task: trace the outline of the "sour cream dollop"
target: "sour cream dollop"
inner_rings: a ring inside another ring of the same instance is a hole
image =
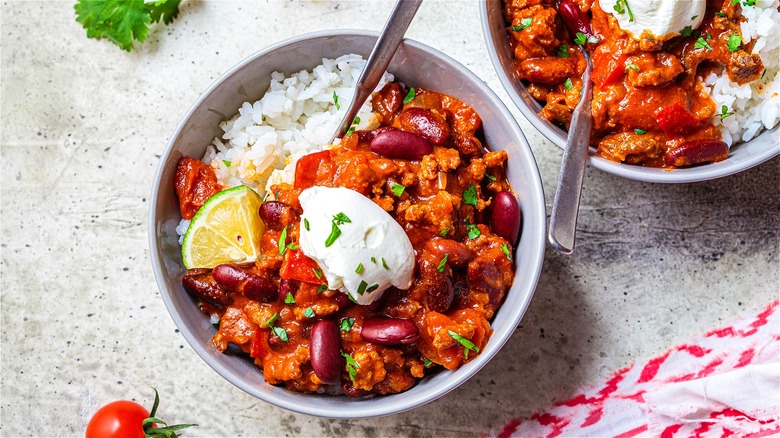
[[[634,38],[639,39],[644,30],[650,32],[655,39],[666,40],[679,35],[686,27],[690,26],[690,30],[696,29],[703,21],[708,0],[599,0],[599,5],[605,12],[610,13],[617,19],[621,28],[632,34]],[[624,11],[619,13],[618,9]]]
[[[300,226],[300,247],[304,254],[318,262],[328,283],[328,289],[345,291],[358,304],[367,305],[380,298],[384,291],[392,285],[400,289],[407,289],[411,286],[415,263],[414,250],[403,228],[383,209],[360,193],[349,189],[317,186],[303,190],[299,197],[303,213]]]

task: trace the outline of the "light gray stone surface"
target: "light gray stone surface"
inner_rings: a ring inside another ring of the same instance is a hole
[[[220,74],[246,56],[270,44],[304,32],[332,28],[381,29],[392,1],[274,1],[184,2],[180,16],[171,26],[153,25],[148,41],[129,54],[105,41],[89,40],[75,18],[72,1],[6,1],[0,8],[2,200],[1,292],[2,324],[0,432],[3,436],[79,436],[96,407],[116,399],[133,399],[150,406],[155,386],[162,394],[161,416],[173,422],[198,421],[200,427],[186,431],[185,436],[372,436],[401,435],[474,436],[502,426],[511,417],[524,416],[570,396],[582,385],[596,384],[623,365],[660,353],[674,344],[758,310],[778,296],[778,235],[780,212],[778,158],[733,177],[698,184],[667,186],[630,182],[589,168],[586,175],[577,252],[568,258],[549,248],[536,295],[519,329],[500,354],[468,383],[441,399],[403,415],[356,421],[335,421],[294,414],[253,399],[214,373],[185,343],[166,311],[152,275],[147,242],[147,209],[153,176],[166,141],[191,103]],[[428,1],[422,6],[407,35],[452,55],[486,81],[512,109],[487,57],[475,1]],[[561,153],[513,109],[536,154],[550,206],[555,187]]]

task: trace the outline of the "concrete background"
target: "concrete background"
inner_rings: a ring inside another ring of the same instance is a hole
[[[393,3],[385,1],[185,1],[174,24],[153,26],[148,40],[129,54],[106,41],[89,40],[75,18],[72,1],[5,1],[0,8],[1,91],[2,257],[0,262],[2,322],[0,432],[3,436],[80,436],[95,409],[115,399],[132,399],[150,407],[155,386],[163,397],[159,415],[170,422],[197,422],[201,426],[185,431],[184,436],[385,436],[389,435],[474,436],[501,427],[512,417],[525,416],[574,394],[579,386],[597,383],[622,366],[660,353],[672,345],[743,316],[751,315],[779,296],[778,231],[780,227],[779,159],[734,176],[705,183],[669,186],[632,182],[588,168],[580,213],[578,252],[564,257],[549,247],[536,295],[522,324],[500,354],[471,380],[443,398],[408,413],[370,420],[335,421],[294,414],[250,397],[218,376],[187,346],[166,311],[153,278],[147,246],[148,198],[161,151],[188,107],[215,78],[244,57],[272,43],[304,32],[332,28],[381,29]],[[487,81],[511,109],[512,105],[489,62],[480,26],[477,1],[428,1],[421,8],[407,35],[450,54]],[[513,109],[536,154],[550,207],[554,193],[561,153]]]

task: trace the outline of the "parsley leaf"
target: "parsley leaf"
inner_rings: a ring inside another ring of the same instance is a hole
[[[571,90],[573,88],[573,84],[570,78],[567,78],[565,82],[564,81],[564,85],[567,90]]]
[[[742,36],[738,34],[732,34],[729,38],[727,44],[729,51],[732,52],[739,50],[742,40]]]
[[[337,110],[340,110],[340,105],[338,101],[339,100],[339,96],[337,95],[336,91],[334,91],[332,97]]]
[[[569,56],[568,47],[566,44],[562,44],[564,45],[559,46],[557,50],[556,56],[560,58],[568,58]]]
[[[580,32],[577,32],[575,38],[574,37],[574,42],[579,45],[584,45],[586,44],[588,39],[586,35]]]
[[[693,31],[692,26],[688,25],[689,26],[685,26],[680,32],[680,35],[683,37],[687,37],[691,35]]]
[[[288,342],[288,336],[286,331],[283,327],[274,326],[272,329],[275,335],[280,338],[283,342]]]
[[[643,134],[647,133],[647,130],[638,128],[636,128],[635,130],[634,128],[634,133],[638,135],[643,135]]]
[[[449,257],[449,253],[446,253],[443,258],[442,258],[438,264],[437,269],[440,273],[444,272],[445,267]]]
[[[406,187],[400,184],[396,183],[395,182],[391,188],[392,193],[397,197],[400,197],[403,193]]]
[[[87,32],[87,37],[97,39],[108,39],[124,50],[131,51],[134,47],[134,40],[140,43],[147,38],[149,31],[148,26],[161,20],[166,24],[170,24],[178,15],[180,0],[159,0],[147,3],[142,0],[77,0],[74,9],[76,13],[76,19]]]
[[[511,252],[507,243],[504,243],[500,248],[501,250],[505,255],[507,259],[507,260],[512,261]]]
[[[357,373],[357,369],[359,368],[359,364],[348,354],[342,351],[341,354],[346,360],[346,366],[350,379],[353,383]]]
[[[403,104],[406,104],[413,100],[415,96],[415,88],[411,87],[409,91],[405,97],[404,96]]]
[[[521,19],[520,23],[522,24],[515,26],[510,27],[512,30],[517,32],[522,30],[530,26],[531,26],[532,22],[533,22],[532,18],[528,17]]]
[[[721,113],[719,115],[721,120],[725,119],[725,118],[734,114],[734,112],[729,112],[729,110],[728,106],[724,105],[723,105],[721,109]]]
[[[694,47],[698,49],[703,49],[712,50],[712,47],[708,44],[704,38],[700,37],[696,40],[695,46]]]
[[[477,195],[475,186],[472,183],[467,189],[467,190],[463,192],[463,199],[465,204],[475,206],[477,205]]]
[[[468,339],[462,336],[451,330],[448,330],[448,334],[455,340],[464,347],[464,358],[468,360],[469,351],[473,350],[478,353],[480,349]]]
[[[312,307],[308,307],[308,308],[304,310],[303,315],[307,317],[307,318],[311,318],[315,316],[315,312],[313,311]]]
[[[354,323],[355,322],[355,318],[351,317],[350,318],[346,318],[340,322],[340,331],[345,332],[349,332],[349,331]]]
[[[295,299],[292,293],[288,293],[285,298],[284,301],[284,303],[290,305],[295,304]]]

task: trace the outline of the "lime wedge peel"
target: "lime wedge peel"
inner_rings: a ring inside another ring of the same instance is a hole
[[[247,263],[256,261],[260,253],[260,238],[266,228],[257,212],[262,203],[262,198],[252,189],[242,185],[219,192],[207,200],[192,219],[182,241],[182,258],[185,268],[211,268],[224,263]]]

